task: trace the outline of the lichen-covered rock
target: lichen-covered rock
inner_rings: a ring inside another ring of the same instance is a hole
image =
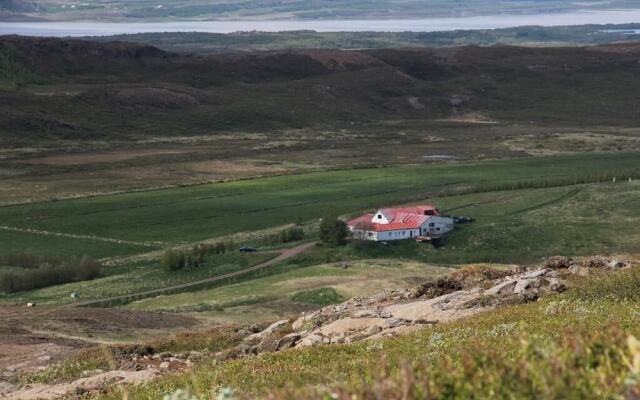
[[[542,267],[548,268],[555,269],[567,269],[574,264],[574,260],[569,257],[559,256],[555,256],[547,259]]]

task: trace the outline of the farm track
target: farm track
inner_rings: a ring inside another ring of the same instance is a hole
[[[106,266],[112,266],[135,262],[157,260],[161,258],[167,248],[174,250],[189,250],[193,245],[200,244],[208,245],[231,241],[232,242],[259,239],[266,237],[267,235],[277,233],[295,226],[293,223],[280,226],[252,232],[240,232],[229,235],[217,237],[201,241],[187,244],[172,245],[168,245],[162,249],[128,256],[106,258],[99,260]]]
[[[48,231],[29,228],[22,228],[4,225],[0,225],[0,230],[23,233],[36,234],[41,235],[74,239],[89,240],[121,244],[131,245],[155,248],[169,245],[165,242],[147,241],[141,242],[111,238],[88,235],[82,235],[66,233]]]
[[[291,248],[282,250],[279,256],[269,260],[238,271],[181,284],[129,294],[99,299],[85,301],[67,305],[64,307],[80,307],[96,305],[115,301],[119,301],[162,294],[162,293],[191,288],[209,283],[213,283],[240,276],[268,267],[301,254],[318,243],[316,242],[310,242]]]

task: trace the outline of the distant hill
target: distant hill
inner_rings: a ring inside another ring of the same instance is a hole
[[[17,12],[21,12],[36,11],[37,7],[34,3],[22,0],[0,0],[0,12],[5,11]]]
[[[198,135],[214,131],[267,130],[313,126],[339,127],[376,120],[436,120],[475,112],[491,119],[524,123],[552,121],[557,124],[623,125],[637,122],[638,109],[630,105],[637,103],[640,86],[640,44],[636,43],[579,48],[532,48],[505,46],[480,47],[476,46],[435,49],[384,49],[360,51],[318,50],[280,51],[203,56],[166,52],[150,46],[118,42],[102,43],[74,40],[3,37],[0,41],[0,68],[4,71],[0,94],[0,132],[9,132],[16,137],[116,138],[120,135]]]
[[[82,20],[89,19],[193,19],[197,18],[224,19],[275,19],[286,19],[391,18],[450,17],[507,13],[554,13],[572,11],[580,9],[625,9],[637,7],[637,2],[629,0],[612,0],[605,2],[594,0],[587,0],[579,3],[568,0],[515,1],[507,0],[402,0],[310,0],[246,0],[242,1],[230,0],[193,0],[158,2],[151,2],[144,0],[103,0],[99,2],[87,2],[52,0],[31,0],[41,8],[37,16],[55,19]],[[15,3],[12,11],[26,11],[16,7],[25,0],[4,0],[4,3]]]
[[[112,36],[90,37],[86,39],[107,42],[116,40],[148,44],[168,51],[206,53],[220,53],[295,49],[364,49],[414,47],[445,47],[469,45],[488,45],[503,44],[529,46],[569,46],[603,44],[617,42],[631,42],[639,39],[638,35],[630,34],[630,30],[640,30],[640,23],[633,24],[584,25],[551,27],[529,26],[501,29],[463,30],[436,32],[327,32],[307,31],[271,32],[239,32],[224,34],[197,32],[168,32],[129,34]]]

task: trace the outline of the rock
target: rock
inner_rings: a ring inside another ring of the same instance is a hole
[[[509,270],[511,274],[521,274],[527,271],[527,267],[520,265],[514,265],[512,266],[511,266],[510,270]]]
[[[587,276],[589,273],[589,269],[586,267],[579,265],[572,265],[568,270],[569,273],[580,276]]]
[[[323,339],[322,337],[317,334],[313,333],[312,333],[307,336],[303,338],[295,345],[296,348],[312,346],[317,345],[322,343]]]
[[[96,369],[94,370],[85,370],[81,372],[82,377],[87,377],[96,375],[104,373],[104,371],[100,369]]]
[[[485,293],[487,295],[498,295],[503,296],[513,294],[515,288],[518,282],[512,279],[500,283],[486,290]]]
[[[522,280],[518,280],[513,290],[513,294],[517,294],[521,295],[528,291],[537,281],[534,279],[520,279]]]
[[[584,260],[582,264],[584,267],[589,268],[607,268],[609,264],[610,260],[600,256],[592,256],[594,257],[589,257]]]
[[[543,266],[546,268],[555,269],[567,269],[573,265],[573,259],[569,257],[558,256],[554,256],[546,260]]]
[[[166,361],[163,361],[163,362],[159,364],[159,368],[163,370],[169,369],[170,365],[170,362]]]
[[[0,397],[4,397],[3,394],[8,394],[17,390],[17,386],[14,385],[7,382],[0,382]]]
[[[390,312],[386,311],[383,310],[380,314],[379,316],[382,318],[391,318],[392,316]]]
[[[373,310],[369,309],[364,309],[362,310],[355,311],[352,316],[355,318],[368,318],[377,317],[378,313]]]
[[[304,314],[295,321],[292,325],[292,329],[295,331],[299,331],[304,328],[307,323],[315,318],[320,315],[320,311],[316,311],[308,314]]]
[[[551,272],[549,269],[542,268],[540,269],[535,269],[531,271],[525,273],[519,276],[518,279],[533,279],[541,277],[546,275]]]
[[[276,346],[277,351],[279,351],[290,348],[294,347],[297,342],[301,339],[301,335],[295,332],[290,334],[286,335],[279,340]]]
[[[356,318],[346,317],[332,322],[317,329],[317,332],[324,337],[331,337],[341,335],[349,336],[355,333],[364,332],[376,326],[381,328],[386,326],[386,319],[378,318]]]
[[[187,359],[192,361],[195,360],[202,358],[205,354],[202,352],[193,350],[188,353]]]
[[[391,313],[393,318],[406,320],[412,322],[419,321],[423,321],[427,323],[442,322],[446,322],[472,315],[482,311],[485,307],[477,307],[467,308],[466,304],[473,300],[477,300],[482,294],[482,290],[478,288],[477,290],[459,291],[431,299],[409,303],[392,305],[385,308],[385,310]]]
[[[289,324],[289,320],[281,320],[274,323],[262,331],[246,337],[244,341],[249,341],[260,340],[265,337],[271,335],[277,331],[282,329]]]
[[[615,260],[611,260],[608,264],[608,267],[614,269],[619,269],[628,267],[629,265],[627,262]]]
[[[387,327],[390,328],[395,328],[395,327],[408,325],[412,322],[402,319],[392,318],[388,318],[386,322],[387,322]]]

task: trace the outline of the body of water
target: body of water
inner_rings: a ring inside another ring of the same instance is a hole
[[[619,24],[640,22],[640,10],[630,10],[579,11],[566,13],[555,13],[528,15],[501,15],[448,18],[371,20],[279,20],[257,21],[193,21],[171,22],[123,22],[119,23],[97,22],[12,22],[0,23],[0,35],[13,34],[32,36],[95,36],[157,32],[195,32],[226,33],[242,31],[260,31],[271,32],[301,30],[313,30],[321,32],[361,32],[365,31],[396,32],[408,31],[423,32],[484,29],[496,29],[530,25],[551,26],[595,24]]]

